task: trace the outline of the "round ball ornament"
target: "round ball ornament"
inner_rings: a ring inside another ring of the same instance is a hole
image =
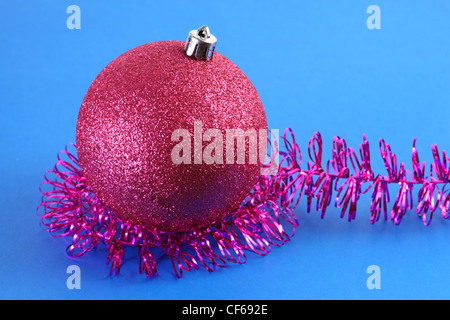
[[[142,225],[148,230],[155,229],[168,232],[180,232],[211,225],[239,207],[259,178],[262,164],[259,157],[251,163],[250,148],[245,149],[245,163],[237,163],[238,150],[231,150],[236,142],[246,133],[267,130],[267,122],[263,106],[257,92],[251,82],[235,64],[215,50],[216,40],[207,27],[191,31],[186,42],[176,41],[160,41],[139,46],[122,54],[105,67],[97,76],[86,93],[79,112],[76,130],[76,143],[79,162],[87,183],[99,198],[121,219],[135,225]],[[230,130],[234,133],[232,144],[227,144]],[[233,156],[230,164],[230,151]]]

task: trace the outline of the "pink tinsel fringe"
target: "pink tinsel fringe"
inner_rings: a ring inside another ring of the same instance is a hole
[[[341,210],[341,218],[347,213],[349,221],[355,218],[358,198],[372,189],[371,223],[378,221],[381,215],[387,220],[387,204],[390,200],[388,184],[398,184],[400,188],[389,217],[396,224],[400,223],[406,211],[413,208],[412,188],[416,184],[420,185],[416,213],[422,217],[425,225],[429,224],[436,209],[440,208],[443,218],[449,219],[450,193],[444,189],[450,178],[450,158],[443,152],[441,159],[436,145],[432,146],[433,162],[430,167],[430,177],[425,177],[425,161],[421,167],[414,141],[412,151],[413,173],[404,168],[404,162],[397,166],[397,160],[390,147],[384,140],[380,140],[379,149],[387,171],[387,176],[375,175],[371,168],[369,144],[364,135],[359,149],[360,161],[352,148],[347,148],[346,141],[336,136],[333,141],[332,159],[327,162],[326,169],[322,168],[322,141],[320,133],[316,132],[308,143],[309,160],[307,164],[308,169],[301,169],[302,156],[291,129],[286,129],[284,136],[285,150],[280,152],[281,159],[277,172],[270,175],[262,175],[239,209],[206,228],[199,228],[181,233],[169,233],[156,230],[144,230],[141,226],[131,225],[115,216],[108,207],[100,201],[86,183],[75,155],[68,151],[68,147],[76,147],[72,143],[58,155],[58,160],[53,170],[47,171],[43,185],[50,186],[51,190],[43,191],[41,186],[42,202],[38,209],[42,209],[41,223],[54,237],[70,237],[72,241],[67,248],[68,256],[77,257],[96,248],[101,241],[108,247],[108,262],[111,266],[111,272],[119,273],[126,246],[136,246],[139,253],[139,272],[151,277],[158,271],[154,250],[160,248],[170,259],[176,276],[181,277],[183,272],[204,267],[209,271],[214,271],[216,267],[225,267],[228,263],[246,263],[245,251],[249,250],[263,256],[270,252],[272,245],[282,245],[294,235],[298,223],[293,211],[304,194],[307,198],[307,210],[310,211],[312,200],[316,198],[316,210],[321,211],[322,219],[332,199],[333,190],[337,192],[334,205]],[[363,184],[368,184],[366,190],[362,189]],[[438,184],[445,184],[441,189]]]

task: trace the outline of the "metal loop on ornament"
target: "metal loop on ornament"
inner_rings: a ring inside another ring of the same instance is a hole
[[[216,37],[210,33],[208,26],[203,26],[198,29],[190,31],[187,39],[185,43],[184,50],[187,56],[192,57],[198,60],[211,60],[213,57],[215,48],[217,41]]]

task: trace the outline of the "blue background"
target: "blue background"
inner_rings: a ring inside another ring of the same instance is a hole
[[[398,158],[410,167],[412,140],[416,137],[421,160],[432,161],[430,145],[436,142],[441,149],[449,148],[450,48],[448,38],[450,27],[450,3],[442,1],[227,1],[223,3],[198,1],[1,1],[0,20],[0,133],[1,188],[0,197],[0,298],[40,299],[395,299],[450,298],[450,264],[449,243],[450,221],[442,220],[439,210],[429,227],[425,227],[414,211],[410,211],[399,227],[388,221],[369,224],[370,194],[361,197],[355,222],[340,219],[338,209],[330,207],[323,221],[318,212],[306,213],[304,199],[295,212],[301,224],[293,240],[262,258],[249,252],[246,265],[235,265],[210,273],[203,269],[185,274],[182,280],[175,279],[168,260],[160,261],[157,278],[150,280],[138,273],[138,257],[134,251],[128,252],[120,276],[110,276],[104,247],[74,261],[65,256],[66,243],[61,239],[53,239],[40,228],[36,208],[40,202],[39,186],[45,172],[54,166],[57,152],[75,140],[75,127],[79,106],[92,80],[114,58],[135,46],[159,40],[185,40],[188,31],[206,24],[219,39],[217,50],[238,65],[255,85],[265,106],[270,129],[293,128],[306,159],[307,142],[315,131],[321,131],[324,143],[324,160],[329,159],[333,137],[337,135],[346,139],[349,146],[358,147],[365,132],[372,147],[374,172],[385,173],[378,151],[378,140],[383,137],[392,147]],[[70,30],[66,27],[67,7],[76,3],[81,9],[81,30]],[[381,30],[370,30],[366,27],[367,7],[376,3],[381,9]],[[66,267],[76,263],[81,269],[81,290],[68,290]],[[377,264],[381,270],[381,290],[368,290],[366,268]]]

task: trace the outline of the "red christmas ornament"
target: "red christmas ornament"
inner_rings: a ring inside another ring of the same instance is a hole
[[[180,41],[163,41],[146,44],[135,48],[121,55],[104,68],[90,86],[80,108],[76,131],[76,143],[80,166],[87,183],[95,193],[118,217],[133,225],[143,225],[144,229],[175,232],[186,231],[196,227],[206,227],[238,208],[258,180],[262,163],[259,158],[252,162],[249,147],[245,148],[245,163],[237,164],[237,149],[231,164],[227,147],[227,132],[234,130],[239,140],[248,129],[259,134],[260,129],[267,130],[267,123],[264,109],[256,90],[250,81],[236,65],[219,53],[214,54],[215,38],[205,26],[198,30],[191,32],[186,44]],[[216,162],[208,164],[203,157],[212,155]],[[211,139],[211,130],[218,130],[221,135]],[[179,143],[184,143],[185,148],[181,150]],[[216,149],[210,146],[215,143]]]
[[[288,195],[293,188],[289,182],[296,172],[291,153],[283,154],[280,162],[289,165],[285,169],[277,164],[276,142],[273,149],[270,164],[264,164],[268,140],[266,115],[255,88],[239,68],[220,54],[214,54],[216,39],[206,27],[191,31],[184,46],[180,41],[155,42],[134,48],[115,59],[94,80],[87,93],[80,109],[76,131],[76,146],[71,144],[58,154],[58,161],[52,170],[47,171],[42,186],[41,223],[54,237],[71,237],[71,242],[66,250],[69,256],[77,257],[97,248],[100,243],[106,245],[112,272],[120,273],[125,247],[136,247],[139,254],[139,272],[152,277],[158,272],[155,251],[159,249],[170,258],[175,275],[180,278],[183,272],[204,267],[210,272],[229,263],[245,263],[247,249],[263,256],[271,251],[271,245],[283,245],[294,233],[298,223],[290,207],[294,200]],[[68,147],[76,147],[76,153]]]

